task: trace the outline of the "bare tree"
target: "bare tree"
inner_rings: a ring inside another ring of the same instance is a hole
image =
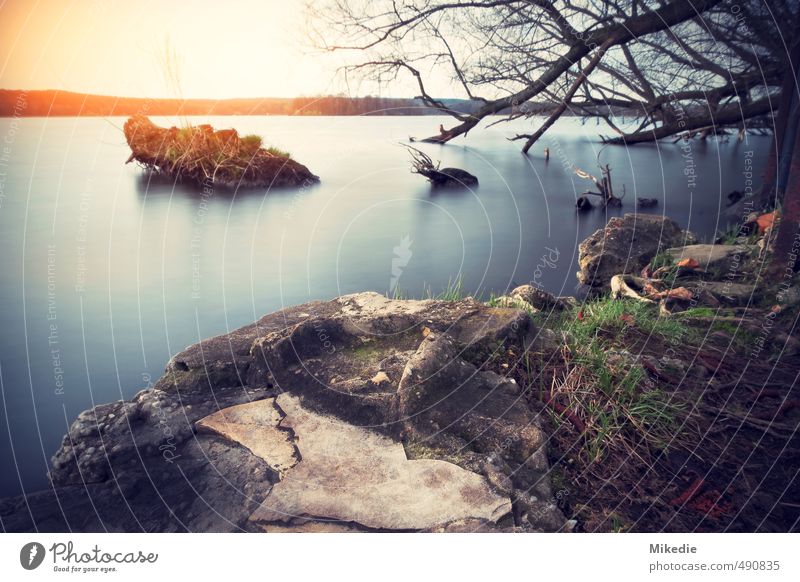
[[[785,69],[787,39],[800,25],[796,0],[444,0],[334,0],[312,9],[318,26],[316,41],[327,50],[352,50],[363,56],[346,71],[358,72],[383,83],[408,73],[416,81],[422,102],[453,116],[457,124],[425,139],[442,144],[467,133],[490,115],[503,114],[506,121],[542,112],[535,102],[550,103],[547,119],[535,131],[515,136],[526,151],[566,112],[603,119],[613,135],[607,141],[637,143],[679,134],[704,135],[726,128],[766,127],[776,106],[774,98]],[[428,89],[431,82],[444,76],[477,105],[468,113],[452,110]],[[639,120],[639,127],[626,134],[620,128],[615,114],[621,111]]]

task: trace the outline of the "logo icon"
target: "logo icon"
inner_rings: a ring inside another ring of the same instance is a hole
[[[29,542],[23,546],[20,552],[20,562],[23,568],[27,570],[33,570],[41,565],[45,557],[46,552],[44,546],[37,542]]]
[[[393,248],[394,254],[391,264],[391,274],[389,291],[394,294],[397,290],[397,286],[404,269],[408,264],[413,254],[411,250],[412,240],[409,235],[401,237],[399,245]]]

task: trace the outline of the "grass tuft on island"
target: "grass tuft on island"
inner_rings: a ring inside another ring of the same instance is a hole
[[[125,137],[132,152],[127,162],[135,161],[147,169],[180,181],[192,182],[204,188],[211,184],[234,188],[263,187],[306,186],[319,182],[319,178],[305,166],[292,159],[291,154],[274,147],[264,148],[262,138],[257,135],[240,136],[235,129],[217,130],[208,125],[163,128],[156,125],[146,117],[138,115],[127,120],[124,126]]]

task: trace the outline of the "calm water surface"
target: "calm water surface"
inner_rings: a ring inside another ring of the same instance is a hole
[[[170,355],[203,338],[229,331],[283,306],[365,290],[422,297],[428,288],[436,292],[460,278],[466,293],[485,296],[533,280],[555,294],[574,294],[578,242],[605,223],[608,216],[600,210],[576,216],[575,197],[590,186],[571,172],[573,164],[597,175],[598,133],[602,128],[568,119],[560,122],[528,158],[519,153],[520,143],[506,140],[524,125],[472,130],[468,138],[447,146],[420,145],[444,166],[459,166],[479,176],[480,186],[474,190],[432,191],[424,179],[409,172],[408,155],[397,142],[434,133],[444,118],[223,117],[191,120],[263,135],[266,143],[287,150],[322,177],[322,184],[305,189],[237,192],[216,191],[209,196],[182,186],[151,180],[133,165],[123,165],[129,153],[120,129],[124,119],[1,119],[0,230],[4,263],[0,279],[0,381],[0,496],[44,488],[49,460],[74,416],[92,405],[129,397],[159,377]],[[721,214],[727,192],[744,186],[748,152],[754,151],[751,167],[757,171],[763,166],[769,138],[749,138],[749,143],[694,142],[686,158],[678,144],[604,148],[600,160],[611,164],[617,191],[627,191],[622,212],[634,212],[635,196],[658,197],[662,202],[653,212],[664,213],[708,239],[725,226]],[[692,166],[697,177],[693,186],[685,173]],[[550,162],[543,161],[543,147],[550,146]],[[170,119],[153,119],[160,124],[175,123]]]

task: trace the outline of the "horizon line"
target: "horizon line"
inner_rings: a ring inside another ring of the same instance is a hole
[[[355,96],[333,93],[310,95],[278,96],[238,97],[164,97],[142,96],[132,96],[85,92],[61,89],[22,89],[18,88],[12,89],[0,87],[0,92],[23,93],[60,93],[83,96],[97,97],[109,99],[131,99],[154,100],[183,101],[221,101],[244,100],[268,100],[291,99],[307,99],[335,97],[349,99],[359,99],[372,98],[376,99],[421,100],[421,96],[410,97],[369,95]],[[475,101],[473,99],[458,97],[434,97],[440,99],[460,101]]]

